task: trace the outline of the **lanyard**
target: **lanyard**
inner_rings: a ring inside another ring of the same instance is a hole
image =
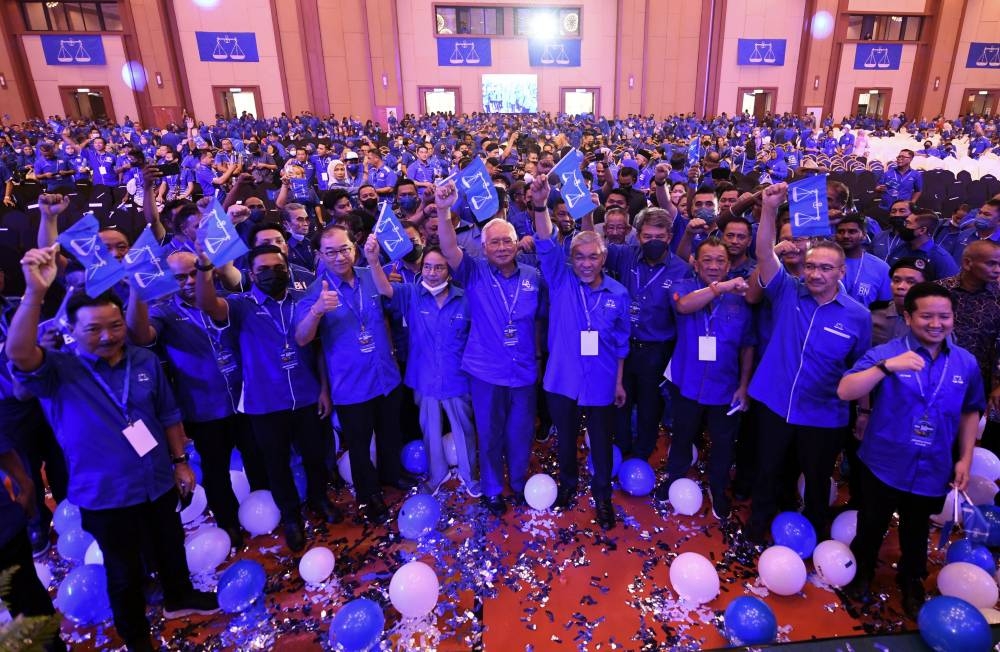
[[[705,327],[705,335],[710,336],[712,331],[711,329],[711,325],[714,319],[715,312],[721,303],[721,297],[716,297],[708,304],[702,308],[701,312],[703,316]],[[699,281],[699,290],[709,286],[703,286]]]
[[[853,297],[857,289],[859,282],[864,263],[865,257],[863,253],[858,262],[858,268],[851,283],[849,290],[849,294]]]
[[[367,331],[363,314],[363,290],[361,277],[355,274],[356,284],[355,290],[357,295],[357,309],[344,297],[339,288],[335,289],[341,301],[356,317],[361,327],[362,332]]]
[[[209,340],[213,352],[217,353],[220,349],[224,348],[221,343],[221,334],[206,321],[204,312],[197,310],[191,310],[178,299],[177,306],[192,322],[201,324],[205,333]]]
[[[666,270],[666,264],[662,265],[658,271],[643,285],[640,288],[640,277],[639,268],[642,263],[639,261],[632,271],[635,282],[636,292],[634,298],[639,298]]]
[[[94,380],[111,400],[119,409],[124,417],[127,424],[132,426],[132,421],[129,416],[128,401],[130,389],[131,371],[131,359],[128,354],[127,349],[123,353],[126,359],[125,376],[123,391],[120,398],[116,395],[104,379],[91,365],[88,360],[82,360],[82,363]]]
[[[915,372],[915,374],[921,399],[923,399],[926,408],[935,403],[939,393],[946,379],[950,363],[950,356],[944,352],[945,362],[939,380],[930,398],[927,398],[921,377],[922,372]],[[933,359],[928,367],[928,380],[931,381],[931,372],[933,364]],[[908,337],[906,341],[908,350],[912,351]]]
[[[286,324],[283,307],[284,305],[284,299],[281,301],[274,301],[278,305],[280,321],[274,318],[274,316],[266,305],[266,297],[264,302],[261,306],[267,314],[269,318],[279,332],[285,339],[286,349],[288,346],[288,325]],[[291,315],[289,315],[289,320],[291,319]]]
[[[582,283],[578,285],[579,294],[587,325],[587,331],[593,331],[591,315],[600,301],[600,292],[595,292],[596,300],[593,304],[593,306],[588,306],[584,292],[583,285]]]
[[[491,275],[491,280],[504,306],[508,319],[507,323],[509,324],[513,323],[513,314],[518,300],[521,287],[520,278],[520,271],[518,268],[518,281],[513,299],[509,302],[503,289],[500,285],[495,276],[496,275]]]

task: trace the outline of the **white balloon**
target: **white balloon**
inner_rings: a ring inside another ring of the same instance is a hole
[[[972,475],[968,481],[966,492],[975,505],[993,504],[998,488],[995,481],[978,475]]]
[[[269,490],[259,490],[251,493],[244,502],[240,505],[238,515],[240,523],[252,536],[271,533],[280,521],[280,513]]]
[[[182,523],[186,524],[192,522],[204,512],[207,506],[207,498],[204,488],[200,485],[196,485],[192,493],[192,499],[190,504],[181,511],[181,517]]]
[[[219,527],[211,526],[206,526],[195,531],[185,542],[185,551],[189,569],[194,574],[208,573],[216,570],[226,559],[230,553],[231,541],[227,533]]]
[[[993,481],[1000,480],[1000,458],[994,453],[988,449],[981,447],[975,447],[973,459],[970,472],[972,476],[980,476]]]
[[[697,464],[699,457],[699,453],[698,448],[696,444],[692,444],[692,466]]]
[[[337,466],[341,477],[347,486],[353,486],[353,481],[350,463],[349,455],[345,450],[337,459]]]
[[[855,537],[857,530],[857,522],[858,510],[847,510],[838,515],[834,520],[831,527],[831,538],[849,546]]]
[[[944,523],[953,519],[954,517],[954,492],[950,490],[946,496],[943,510],[939,514],[933,515],[930,518],[931,522],[938,527],[942,527]]]
[[[706,558],[698,553],[686,552],[680,554],[670,565],[669,574],[670,582],[674,589],[681,598],[697,604],[704,604],[718,596],[720,589],[720,581],[714,565]]]
[[[944,566],[938,574],[937,583],[940,594],[960,598],[978,608],[990,608],[994,607],[1000,595],[997,584],[987,571],[971,563],[965,562],[952,562]]]
[[[558,489],[555,480],[548,475],[543,473],[538,473],[529,478],[524,487],[524,494],[525,500],[533,509],[540,510],[546,510],[550,508],[556,500]]]
[[[853,553],[845,543],[835,540],[826,540],[817,545],[812,556],[814,568],[821,579],[831,586],[838,588],[845,586],[853,579],[856,573],[856,562]]]
[[[302,578],[309,584],[319,584],[326,580],[333,571],[335,564],[335,557],[333,552],[328,548],[321,546],[313,547],[303,555],[299,563],[299,571]]]
[[[84,559],[84,563],[87,564],[104,565],[104,560],[103,553],[100,548],[96,540],[95,540],[87,548]]]
[[[458,455],[453,433],[449,432],[442,435],[442,442],[445,458],[448,465],[453,467],[458,465]]]
[[[688,478],[679,478],[671,484],[668,491],[669,501],[675,511],[680,514],[689,516],[697,513],[701,509],[703,498],[701,489],[697,483]]]
[[[767,588],[778,595],[789,596],[799,593],[805,585],[807,574],[805,564],[799,555],[789,547],[776,545],[765,550],[760,556],[758,562],[758,572],[761,579]]]
[[[439,592],[439,581],[433,569],[425,563],[418,561],[411,561],[399,568],[393,575],[390,582],[389,591],[390,600],[393,605],[404,617],[411,618],[421,617],[429,613],[437,603]]]
[[[985,430],[987,419],[985,413],[981,418],[979,422],[978,427],[977,439],[981,439],[982,436]]]
[[[1000,624],[1000,611],[994,608],[980,608],[979,610],[987,620],[988,624],[993,625]]]
[[[251,490],[248,479],[244,471],[240,470],[231,470],[230,475],[232,488],[238,503],[242,503],[250,494]]]
[[[48,589],[52,582],[53,577],[51,571],[47,565],[35,560],[34,565],[38,578],[44,587]]]

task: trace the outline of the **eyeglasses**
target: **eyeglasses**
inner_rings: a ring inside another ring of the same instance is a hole
[[[321,251],[321,255],[328,259],[334,260],[341,257],[344,258],[349,258],[353,252],[353,246],[345,246],[338,249],[329,249]]]
[[[841,267],[840,265],[822,264],[806,263],[803,268],[807,272],[814,272],[818,271],[822,273],[827,274]]]
[[[448,269],[447,265],[437,264],[436,265],[430,264],[424,264],[422,267],[423,272],[443,273]]]

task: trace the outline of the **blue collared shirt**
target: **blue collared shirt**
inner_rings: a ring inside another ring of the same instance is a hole
[[[545,288],[537,269],[521,264],[512,276],[506,277],[484,260],[464,255],[460,266],[452,272],[455,280],[465,288],[472,318],[471,329],[461,368],[470,375],[485,382],[500,386],[521,387],[535,384],[537,378],[536,343],[536,322],[544,313],[546,303]],[[504,332],[510,323],[516,331],[516,338],[506,338]],[[515,340],[513,345],[504,344]]]
[[[434,169],[429,162],[425,162],[418,160],[410,164],[407,169],[407,175],[413,180],[419,182],[431,182],[434,178]]]
[[[632,303],[637,304],[638,315],[633,314],[636,306],[630,306],[631,338],[646,342],[663,342],[673,340],[676,335],[674,315],[670,305],[670,298],[674,282],[691,277],[691,267],[672,253],[661,263],[651,266],[643,259],[640,246],[610,244],[608,248],[608,254],[605,269],[616,277],[627,289]]]
[[[383,303],[368,268],[356,267],[354,288],[333,274],[323,274],[316,282],[327,281],[329,289],[339,294],[340,306],[325,313],[318,328],[317,336],[321,342],[326,363],[331,396],[338,405],[357,404],[388,394],[400,384],[401,377],[385,322]],[[297,304],[295,324],[308,317],[308,312],[318,297],[318,288],[314,288]],[[367,344],[362,342],[363,336],[368,338]]]
[[[543,382],[545,390],[575,399],[580,406],[606,406],[614,403],[619,360],[625,360],[629,351],[629,326],[628,308],[630,301],[627,289],[605,273],[598,288],[592,288],[581,283],[568,264],[565,256],[552,239],[536,241],[536,249],[546,282],[551,290],[550,298],[548,344],[549,355]],[[597,355],[582,355],[581,332],[596,331],[598,339]]]
[[[394,283],[390,307],[403,315],[408,325],[410,358],[406,366],[405,383],[419,395],[441,400],[470,394],[468,377],[460,368],[470,330],[470,318],[469,307],[464,291],[451,284],[444,304],[439,306],[435,297],[419,284],[403,283]]]
[[[929,239],[915,251],[907,242],[902,242],[890,251],[886,259],[887,264],[891,266],[901,259],[914,256],[927,258],[933,266],[936,279],[955,275],[959,272],[959,268],[952,256],[932,239]]]
[[[739,385],[740,375],[740,352],[743,347],[753,346],[755,341],[751,308],[742,296],[726,293],[717,298],[708,306],[694,313],[684,314],[676,311],[677,333],[677,344],[670,364],[672,381],[684,397],[705,405],[729,405]],[[705,287],[699,278],[681,280],[674,285],[673,305],[685,295]],[[699,360],[699,338],[705,336],[716,337],[716,361]]]
[[[845,261],[846,271],[843,283],[849,295],[865,307],[876,301],[886,301],[892,298],[891,286],[889,273],[890,267],[883,260],[871,254],[863,253],[862,257],[858,258],[847,257]]]
[[[82,151],[87,159],[92,175],[92,183],[95,185],[101,185],[114,186],[118,185],[118,176],[115,170],[115,164],[116,160],[115,156],[106,150],[100,154],[89,146]]]
[[[184,303],[177,294],[153,306],[149,310],[150,323],[157,333],[157,343],[161,346],[172,372],[176,397],[186,421],[201,422],[224,418],[236,412],[242,388],[242,373],[239,356],[206,314],[194,307]]]
[[[901,174],[895,165],[885,170],[878,184],[887,186],[880,205],[887,210],[894,202],[902,200],[910,200],[914,193],[922,190],[922,174],[919,170],[910,169]]]
[[[925,359],[925,367],[921,372],[903,371],[884,378],[873,391],[873,408],[859,453],[860,457],[876,476],[891,487],[911,493],[930,496],[941,496],[947,493],[954,466],[953,445],[958,436],[961,415],[971,412],[983,413],[986,405],[983,384],[976,359],[969,351],[954,344],[947,344],[933,361],[929,353],[911,333],[871,349],[847,373],[854,373],[866,370],[881,361],[912,350]],[[929,440],[915,436],[914,425],[926,415],[935,428]],[[933,403],[928,405],[939,383],[941,388]]]
[[[838,383],[844,372],[870,347],[871,335],[870,315],[867,310],[841,290],[831,302],[819,306],[801,280],[790,276],[782,266],[765,288],[765,293],[772,306],[773,330],[762,359],[750,384],[750,395],[791,424],[833,428],[847,425],[849,416],[848,403],[840,400],[836,393]]]
[[[154,354],[140,347],[126,346],[123,358],[113,368],[101,358],[59,351],[45,351],[42,365],[30,374],[12,368],[13,375],[29,391],[37,396],[63,450],[68,470],[68,498],[73,504],[92,510],[124,507],[158,499],[175,484],[165,428],[181,423],[181,417],[162,366]],[[142,420],[158,444],[141,458],[122,433],[129,421]],[[127,419],[119,405],[128,382]],[[114,400],[94,376],[100,377],[114,396]],[[126,378],[126,371],[130,366],[130,377]]]
[[[244,393],[244,411],[248,414],[264,414],[284,410],[295,409],[317,403],[320,387],[315,367],[315,355],[311,347],[298,347],[294,338],[293,315],[295,300],[290,293],[280,302],[266,295],[255,286],[248,292],[230,295],[225,298],[229,306],[229,326],[216,324],[226,336],[223,341],[240,352],[243,371]]]

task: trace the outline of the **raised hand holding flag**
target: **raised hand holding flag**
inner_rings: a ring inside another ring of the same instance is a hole
[[[205,252],[211,263],[217,266],[221,266],[235,259],[248,251],[248,247],[238,235],[230,219],[217,199],[212,198],[204,215],[202,223],[198,230],[198,238],[203,244]]]
[[[584,158],[582,153],[578,149],[574,148],[564,155],[550,173],[557,175],[560,181],[560,193],[566,204],[567,209],[574,220],[578,220],[588,213],[594,210],[597,206],[591,198],[590,192],[581,173],[580,168]]]
[[[830,235],[829,212],[826,191],[827,174],[809,176],[788,185],[788,195],[790,222],[793,237],[802,237],[825,236]]]
[[[457,174],[456,184],[465,198],[477,220],[483,222],[496,214],[499,209],[499,196],[481,158],[474,157],[471,163]]]
[[[95,297],[108,290],[125,277],[126,272],[122,264],[105,247],[99,236],[99,222],[92,212],[87,212],[84,217],[58,236],[57,240],[63,252],[69,254],[78,260],[85,270],[85,289],[88,296]]]
[[[168,268],[163,249],[156,240],[151,229],[148,225],[123,259],[128,279],[136,293],[145,301],[149,302],[177,291],[180,287]]]
[[[386,202],[382,206],[378,219],[374,227],[373,232],[382,248],[393,261],[399,260],[413,250],[413,245],[399,220]]]

